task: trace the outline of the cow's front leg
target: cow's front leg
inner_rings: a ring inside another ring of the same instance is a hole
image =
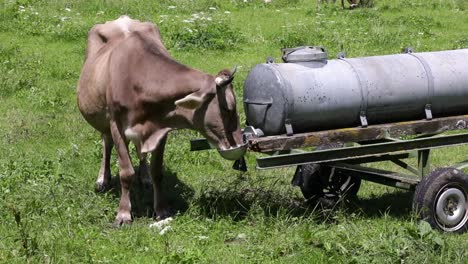
[[[153,181],[154,201],[154,213],[156,219],[164,219],[172,215],[171,211],[168,205],[166,198],[163,193],[162,189],[163,169],[163,157],[167,136],[164,136],[157,145],[156,149],[152,152],[151,159],[151,173]]]
[[[118,155],[119,168],[119,172],[121,187],[121,196],[118,210],[114,226],[119,226],[123,224],[129,224],[132,220],[131,213],[130,190],[131,184],[135,173],[129,154],[128,147],[128,143],[126,139],[122,136],[121,130],[117,125],[115,121],[111,121],[111,128],[112,136]]]
[[[108,190],[110,186],[111,180],[111,174],[110,163],[111,153],[113,145],[112,136],[109,134],[102,134],[102,152],[103,156],[102,158],[101,165],[98,177],[96,181],[96,191],[99,192],[104,192]]]

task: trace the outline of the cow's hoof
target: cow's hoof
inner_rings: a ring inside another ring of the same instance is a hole
[[[162,209],[156,209],[155,212],[154,219],[160,221],[158,220],[163,220],[167,218],[172,217],[174,214],[173,210],[169,208],[166,208]]]
[[[130,213],[126,211],[119,211],[114,222],[113,227],[119,227],[123,225],[128,225],[132,223],[132,218]]]
[[[96,181],[95,191],[99,193],[103,193],[107,192],[110,188],[110,184],[109,183],[97,182]]]
[[[118,228],[124,225],[130,225],[132,223],[132,219],[122,218],[117,217],[112,226],[115,228]]]

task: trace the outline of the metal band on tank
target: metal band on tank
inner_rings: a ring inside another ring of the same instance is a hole
[[[431,109],[432,99],[434,95],[434,78],[430,67],[424,58],[415,54],[410,51],[409,51],[405,53],[414,57],[420,62],[424,69],[427,77],[428,83],[428,93],[426,101],[425,111],[426,115],[426,119],[432,119],[432,113]]]
[[[345,64],[349,65],[351,69],[355,74],[359,84],[360,88],[361,98],[360,111],[359,115],[360,115],[361,126],[363,127],[367,127],[368,125],[367,117],[368,99],[368,92],[367,85],[363,84],[358,72],[351,63],[351,62],[344,58],[344,57],[341,56],[338,58],[340,62],[341,61],[345,62]]]

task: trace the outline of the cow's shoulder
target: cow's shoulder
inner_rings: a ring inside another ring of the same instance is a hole
[[[149,46],[153,49],[157,49],[159,52],[157,53],[162,53],[168,55],[168,53],[163,43],[158,26],[151,22],[139,22],[137,23],[133,23],[131,27],[131,34],[137,35],[139,40],[144,42],[145,46]]]

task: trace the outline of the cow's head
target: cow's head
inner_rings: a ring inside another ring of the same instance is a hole
[[[243,141],[236,106],[236,100],[232,83],[236,69],[235,67],[232,71],[226,70],[220,71],[215,77],[210,79],[209,87],[190,94],[183,98],[174,102],[177,106],[194,110],[193,118],[192,122],[195,129],[205,136],[211,145],[215,145],[222,157],[231,160],[236,160],[243,156],[247,147]]]

